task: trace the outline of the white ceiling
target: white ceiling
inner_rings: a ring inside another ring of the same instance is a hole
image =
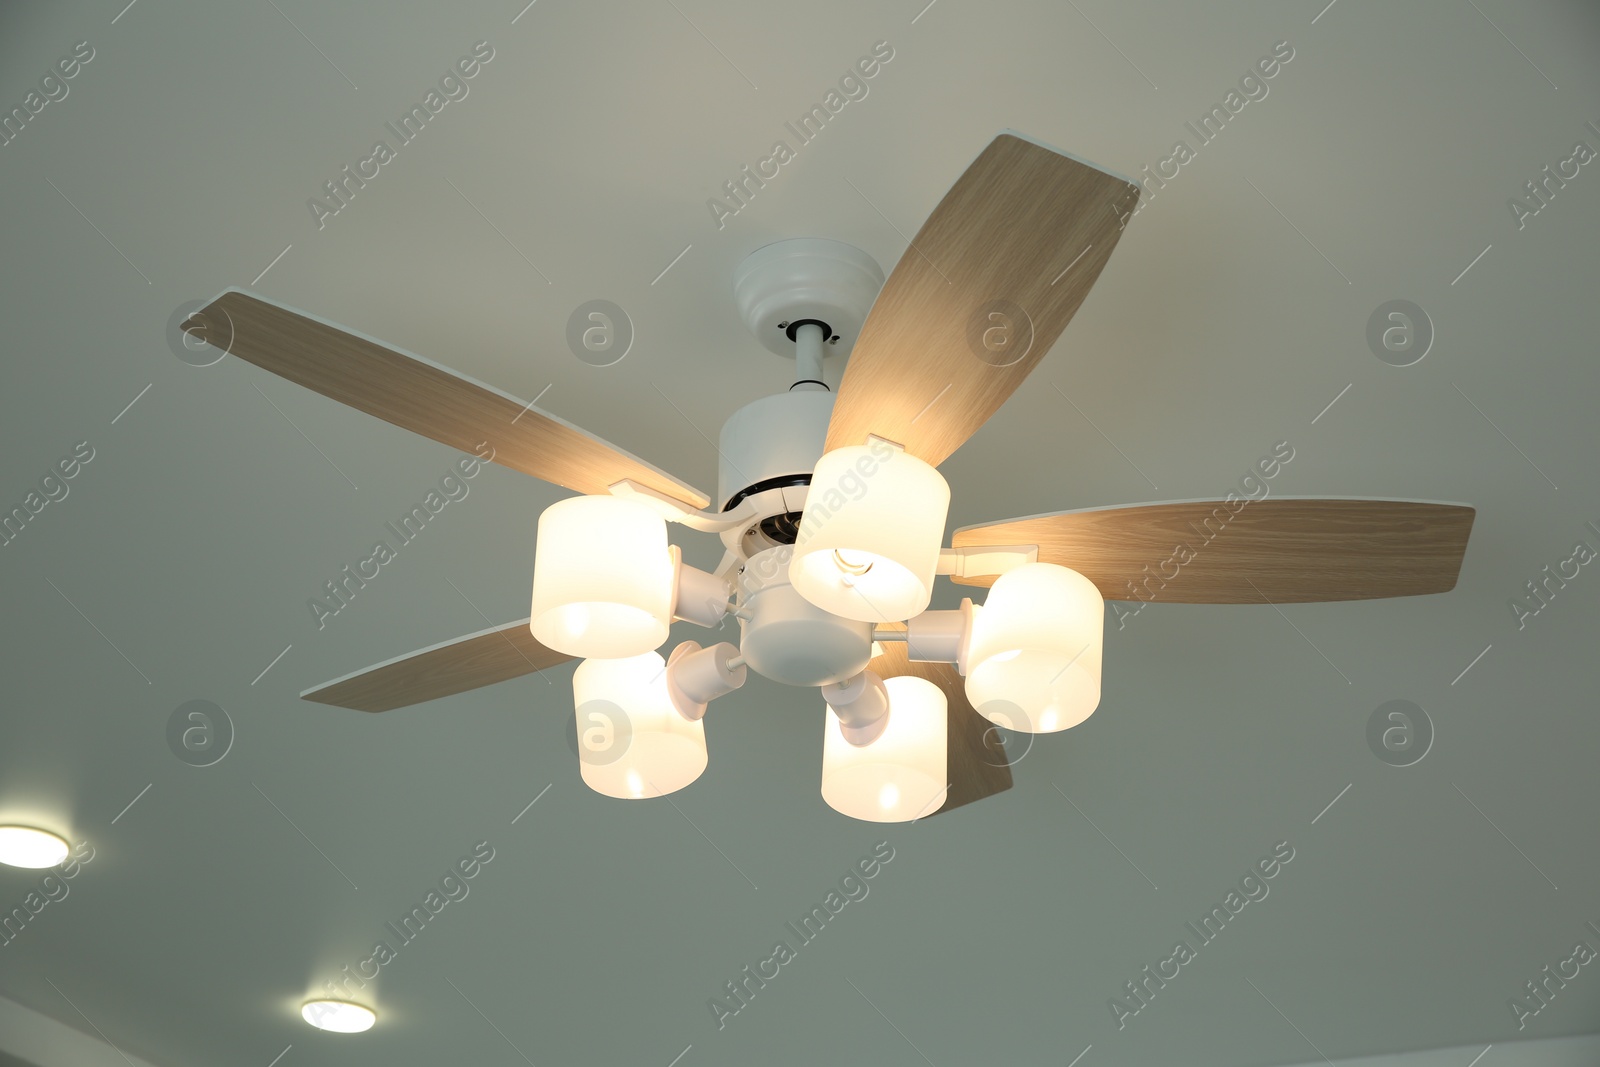
[[[1063,1063],[1245,1067],[1600,1031],[1600,979],[1585,970],[1520,1032],[1506,1002],[1599,922],[1593,666],[1600,579],[1587,568],[1520,631],[1506,602],[1600,523],[1594,411],[1600,175],[1591,164],[1519,231],[1505,201],[1581,139],[1600,149],[1600,12],[1590,3],[1052,3],[734,4],[705,0],[599,5],[486,1],[328,6],[296,0],[230,5],[110,2],[0,7],[0,105],[8,109],[82,39],[96,55],[0,156],[6,383],[0,395],[0,504],[8,509],[81,440],[96,456],[3,552],[6,688],[0,725],[0,820],[46,823],[94,845],[95,859],[0,955],[0,994],[158,1064],[314,1064],[627,1063],[700,1065]],[[788,383],[734,315],[730,273],[745,253],[784,236],[843,238],[891,266],[945,189],[995,132],[1009,126],[1131,175],[1156,160],[1280,39],[1295,57],[1133,222],[1089,301],[1026,388],[943,469],[955,492],[950,525],[1084,506],[1220,495],[1279,440],[1296,449],[1274,492],[1466,501],[1480,509],[1458,589],[1444,597],[1284,608],[1154,606],[1107,639],[1105,702],[1088,724],[1036,743],[1005,796],[912,826],[878,828],[836,816],[820,802],[818,699],[759,681],[712,707],[710,770],[671,802],[611,802],[584,789],[570,747],[570,668],[378,717],[298,702],[299,690],[374,661],[525,613],[535,518],[562,491],[492,468],[321,632],[305,603],[448,470],[454,454],[231,360],[197,369],[170,350],[165,325],[178,305],[257,278],[259,291],[450,365],[543,406],[709,490],[717,429],[733,408]],[[295,1010],[482,839],[496,858],[370,989],[382,1022],[360,1039],[311,1032]],[[1297,850],[1272,887],[1119,1033],[1106,1004],[1280,840]],[[719,231],[704,203],[881,39],[895,56],[815,142]],[[815,943],[719,1032],[706,1004],[881,839],[896,857]],[[495,59],[320,232],[305,203],[481,39]],[[627,309],[638,339],[619,365],[585,366],[563,342],[568,313],[597,296]],[[1367,350],[1367,317],[1392,298],[1420,303],[1438,332],[1425,360],[1396,369]],[[1393,698],[1421,704],[1438,734],[1425,760],[1395,769],[1367,749],[1367,718]],[[192,698],[222,705],[237,739],[214,767],[187,767],[167,749],[168,716]],[[20,904],[36,878],[1,869],[0,905]]]

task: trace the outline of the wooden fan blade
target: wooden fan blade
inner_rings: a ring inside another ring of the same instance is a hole
[[[994,414],[1056,341],[1104,267],[1138,198],[1138,185],[1008,131],[997,137],[962,175],[928,218],[882,288],[858,337],[839,388],[826,439],[827,449],[863,444],[870,433],[894,441],[933,466],[943,461]]]
[[[910,661],[904,641],[882,642],[883,654],[870,660],[868,668],[884,678],[912,675],[933,682],[946,695],[948,728],[947,759],[948,791],[942,805],[928,815],[939,814],[1012,788],[1012,778],[1004,747],[997,728],[974,709],[966,697],[963,680],[952,663]],[[904,628],[900,623],[885,628]]]
[[[220,349],[297,384],[400,427],[580,493],[602,494],[616,481],[631,479],[701,509],[709,502],[705,494],[612,445],[500,391],[419,357],[241,290],[227,290],[183,324],[185,331]]]
[[[533,638],[527,618],[425,648],[367,668],[301,693],[302,699],[361,711],[381,712],[475,689],[538,671],[574,658],[547,648]]]
[[[1475,514],[1471,506],[1382,499],[1263,498],[1259,500],[1195,501],[1104,508],[1036,516],[958,530],[953,537],[954,546],[1038,544],[1040,561],[1069,566],[1088,577],[1107,599],[1194,603],[1280,603],[1355,600],[1443,593],[1455,586]],[[993,585],[994,575],[955,580],[968,585]]]

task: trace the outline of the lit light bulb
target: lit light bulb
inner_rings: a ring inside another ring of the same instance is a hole
[[[868,445],[839,448],[824,454],[815,465],[789,568],[790,583],[808,602],[834,615],[857,621],[878,622],[900,621],[921,613],[928,605],[939,558],[950,497],[948,484],[934,467],[889,442],[873,437]]]
[[[861,575],[867,573],[872,568],[872,562],[868,560],[864,562],[848,557],[836,549],[833,553],[834,562],[841,572],[847,575]]]
[[[878,803],[880,808],[886,811],[894,809],[899,802],[900,794],[898,786],[891,782],[883,785],[879,793]]]

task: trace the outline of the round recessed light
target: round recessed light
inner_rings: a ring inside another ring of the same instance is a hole
[[[69,849],[67,842],[56,834],[36,828],[20,826],[0,826],[0,863],[22,868],[37,869],[55,867],[68,857]]]
[[[376,1023],[376,1014],[372,1009],[358,1004],[334,1000],[311,1000],[302,1005],[301,1015],[307,1023],[321,1030],[338,1033],[358,1033],[371,1029]]]

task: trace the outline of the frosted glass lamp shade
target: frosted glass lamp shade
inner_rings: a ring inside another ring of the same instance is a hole
[[[675,792],[696,780],[709,764],[703,720],[687,721],[673,706],[667,684],[665,659],[654,651],[622,659],[588,659],[578,666],[573,675],[577,738],[582,781],[603,795],[624,799],[647,798]]]
[[[1009,729],[1032,733],[1060,732],[1083,722],[1096,708],[1100,700],[1105,602],[1095,585],[1076,571],[1052,564],[1032,563],[1013,569],[996,580],[984,605],[975,612],[967,652],[966,694],[976,710],[989,719]]]
[[[921,613],[929,604],[950,498],[949,486],[934,467],[890,444],[874,439],[869,445],[840,448],[824,454],[814,469],[790,567],[790,583],[806,600],[832,614],[857,621],[876,622],[900,621]]]
[[[887,725],[875,741],[858,748],[845,739],[839,717],[830,707],[826,713],[821,794],[832,809],[859,820],[878,822],[905,822],[932,814],[942,805],[947,787],[947,702],[943,692],[934,684],[912,675],[885,679],[890,708]]]
[[[625,658],[658,648],[668,637],[675,580],[664,518],[643,503],[609,496],[580,496],[561,501],[544,510],[538,522],[530,624],[534,637],[549,648],[578,658]]]

